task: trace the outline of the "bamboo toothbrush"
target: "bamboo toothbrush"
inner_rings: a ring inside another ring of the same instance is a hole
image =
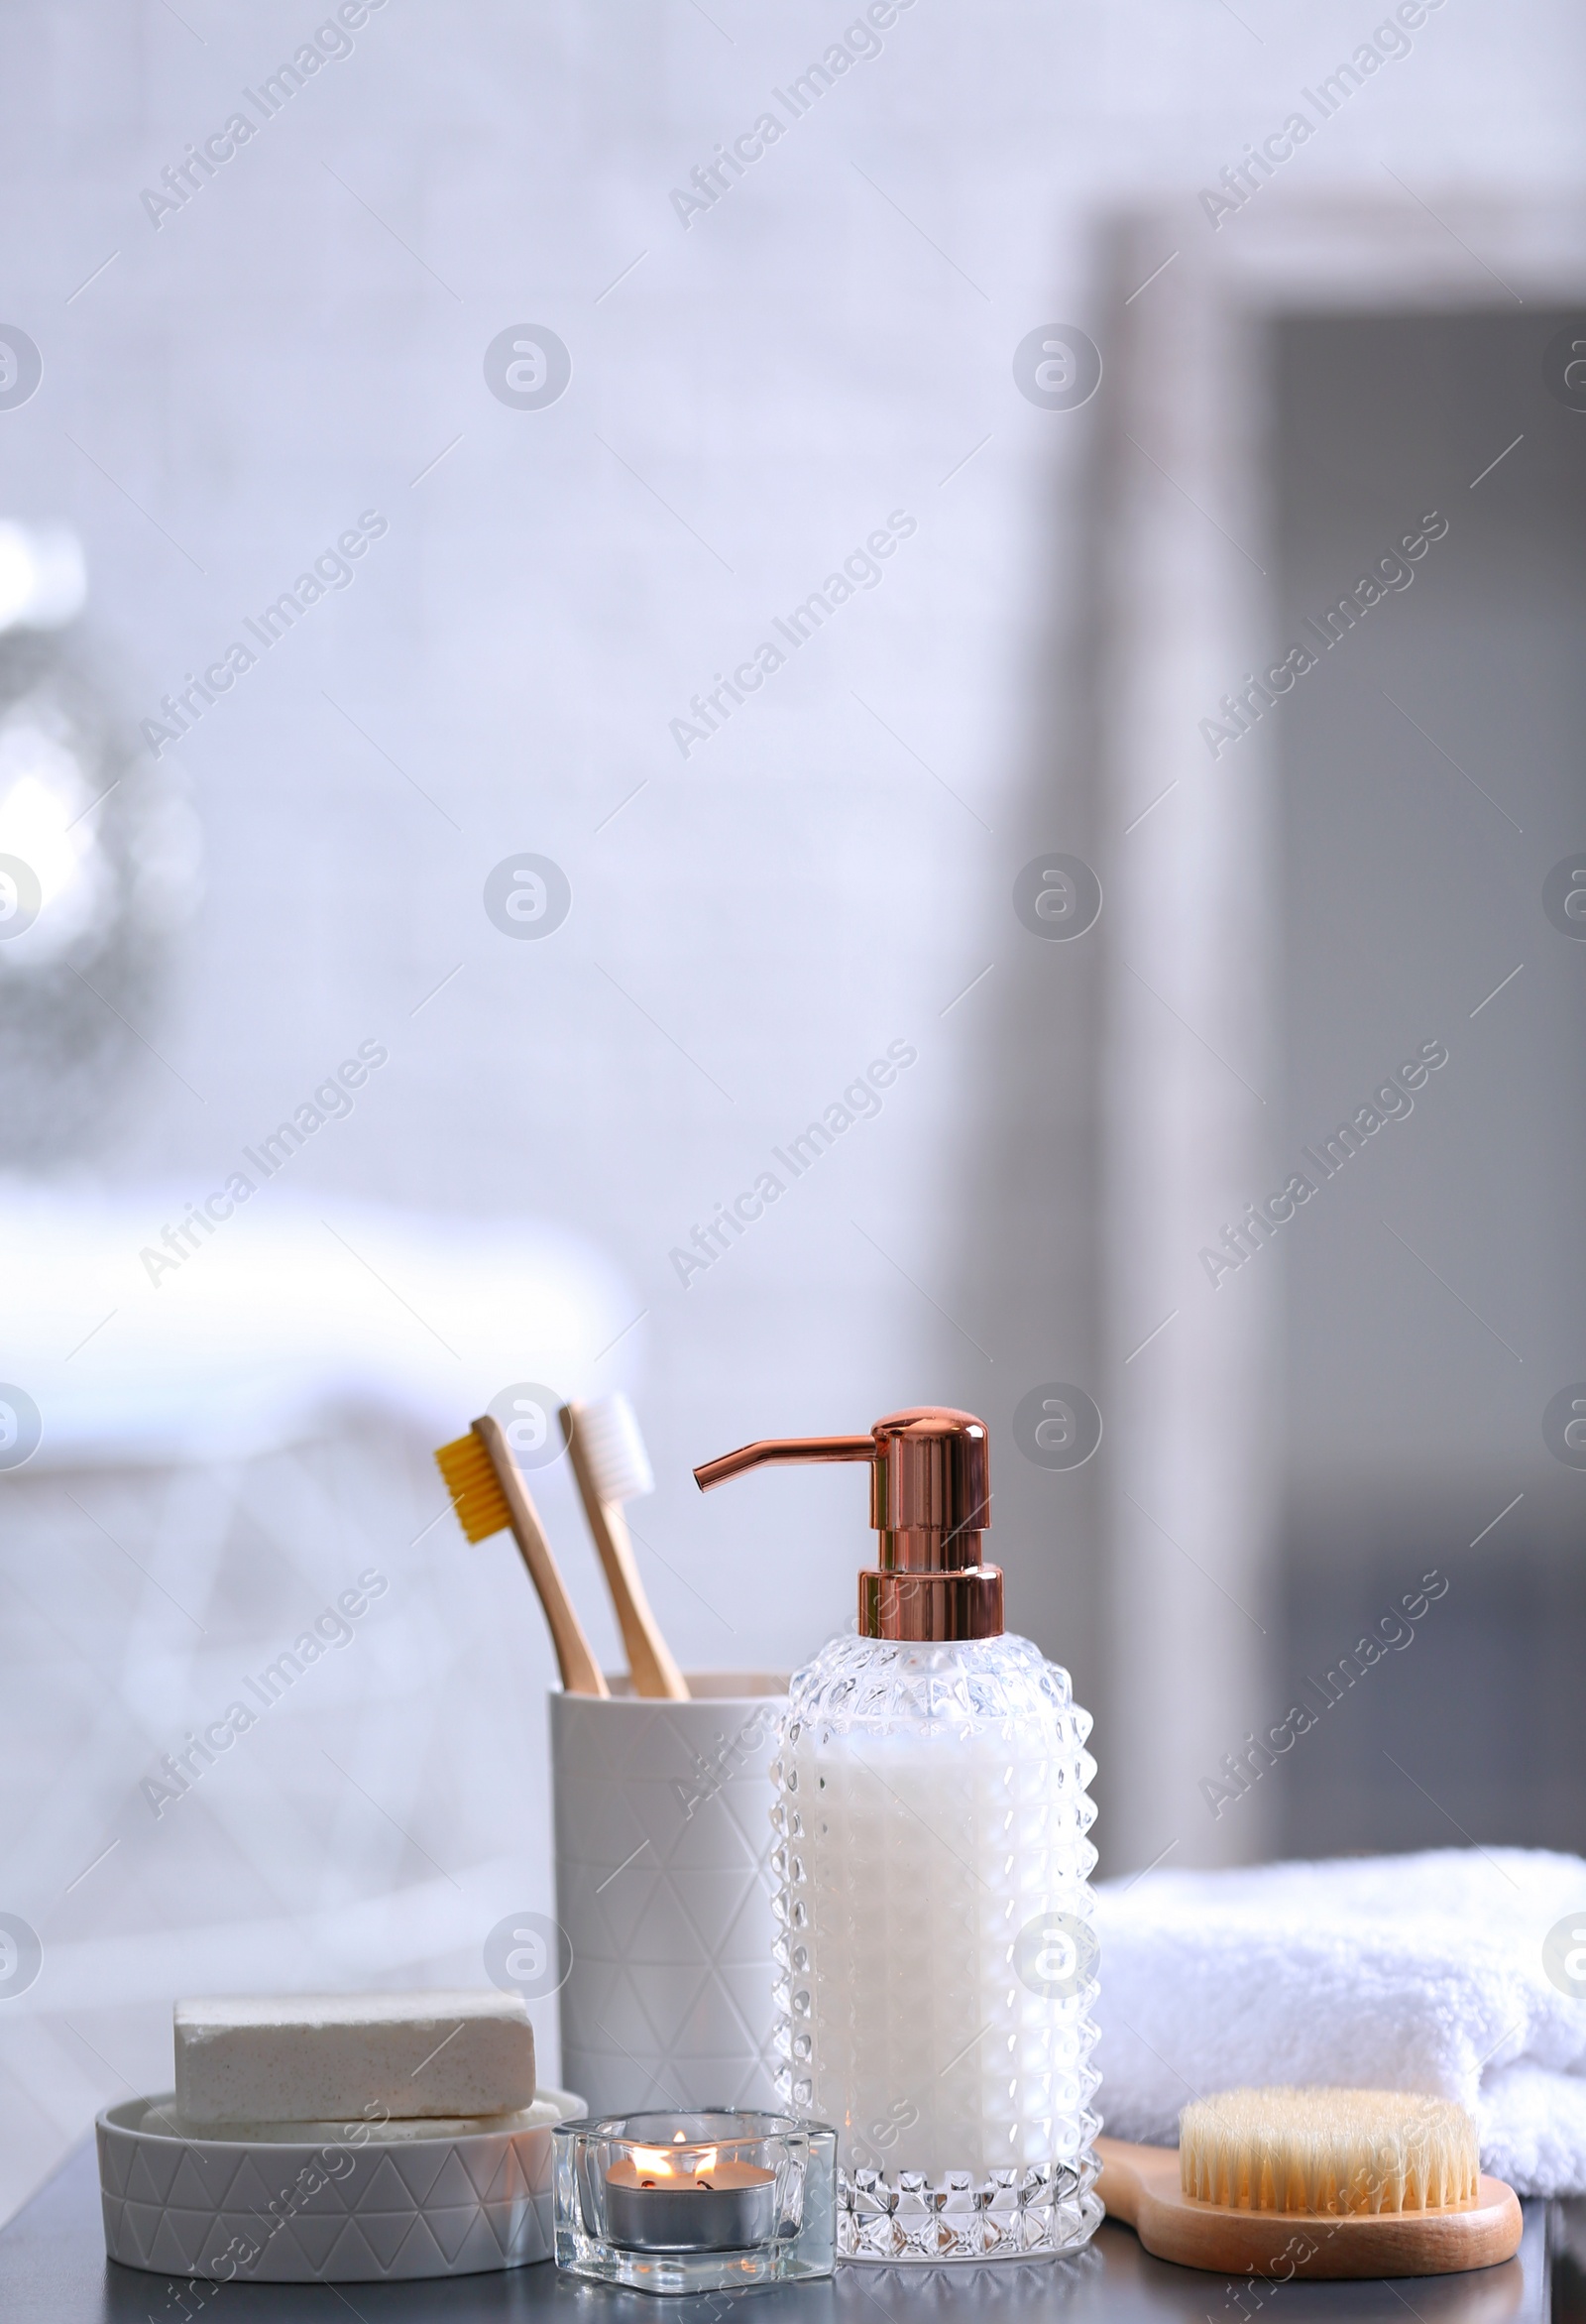
[[[1144,2248],[1160,2259],[1220,2273],[1328,2279],[1435,2274],[1487,2267],[1514,2257],[1524,2224],[1517,2196],[1507,2184],[1480,2172],[1476,2126],[1465,2109],[1451,2101],[1406,2093],[1326,2088],[1229,2091],[1189,2105],[1181,2113],[1179,2150],[1097,2139],[1098,2191],[1110,2215],[1134,2227]]]
[[[654,1480],[638,1425],[626,1397],[619,1393],[590,1403],[570,1403],[561,1413],[580,1493],[621,1626],[635,1693],[642,1697],[689,1699],[690,1691],[648,1604],[635,1562],[622,1504],[654,1491]]]
[[[571,1602],[535,1507],[499,1423],[489,1413],[473,1421],[470,1434],[443,1447],[434,1454],[466,1537],[474,1543],[505,1529],[510,1529],[546,1615],[565,1692],[573,1694],[607,1696],[610,1691]]]

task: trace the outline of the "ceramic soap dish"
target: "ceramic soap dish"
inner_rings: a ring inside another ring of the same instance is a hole
[[[532,2106],[512,2115],[488,2118],[265,2126],[230,2135],[221,2127],[188,2137],[177,2128],[173,2096],[135,2099],[107,2108],[96,2121],[106,2250],[112,2261],[166,2274],[271,2282],[345,2282],[430,2278],[521,2266],[553,2256],[551,2127],[585,2110],[582,2098],[543,2090]]]

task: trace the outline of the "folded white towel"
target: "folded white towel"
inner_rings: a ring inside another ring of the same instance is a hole
[[[1528,2194],[1586,2192],[1586,1975],[1575,1979],[1582,1998],[1562,1989],[1573,1936],[1556,1937],[1544,1965],[1544,1941],[1574,1915],[1582,1947],[1570,1966],[1586,1969],[1586,1861],[1554,1852],[1475,1848],[1218,1872],[1159,1872],[1100,1886],[1099,2108],[1113,2137],[1175,2145],[1179,2110],[1190,2097],[1241,2085],[1319,2084],[1422,2091],[1461,2100],[1478,2120],[1484,2167]]]

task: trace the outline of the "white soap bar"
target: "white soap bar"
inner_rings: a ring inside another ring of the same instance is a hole
[[[385,2111],[393,2118],[492,2116],[527,2107],[536,2095],[533,2032],[525,2003],[515,1995],[476,1990],[335,1996],[298,1996],[178,2001],[174,2010],[176,2111],[186,2124],[352,2121]]]

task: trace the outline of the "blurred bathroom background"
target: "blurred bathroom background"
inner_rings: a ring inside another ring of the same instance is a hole
[[[111,2098],[168,2084],[173,1991],[480,1982],[483,1939],[507,1914],[551,1911],[543,1624],[508,1542],[463,1543],[428,1455],[488,1402],[517,1423],[549,1528],[603,1654],[618,1647],[545,1404],[624,1388],[638,1409],[658,1482],[631,1514],[648,1590],[685,1669],[787,1671],[850,1617],[867,1510],[850,1470],[766,1477],[702,1503],[690,1466],[756,1435],[856,1430],[904,1403],[962,1404],[987,1420],[1009,1610],[1095,1709],[1101,1872],[1459,1843],[1581,1844],[1586,1398],[1582,1237],[1586,939],[1586,239],[1581,21],[1558,1],[1114,0],[1111,6],[400,0],[297,14],[251,0],[14,0],[0,24],[9,261],[0,299],[0,2216],[14,2208]],[[368,1573],[363,1611],[179,1797],[168,1764]],[[888,1049],[899,1067],[877,1103],[847,1093]]]

